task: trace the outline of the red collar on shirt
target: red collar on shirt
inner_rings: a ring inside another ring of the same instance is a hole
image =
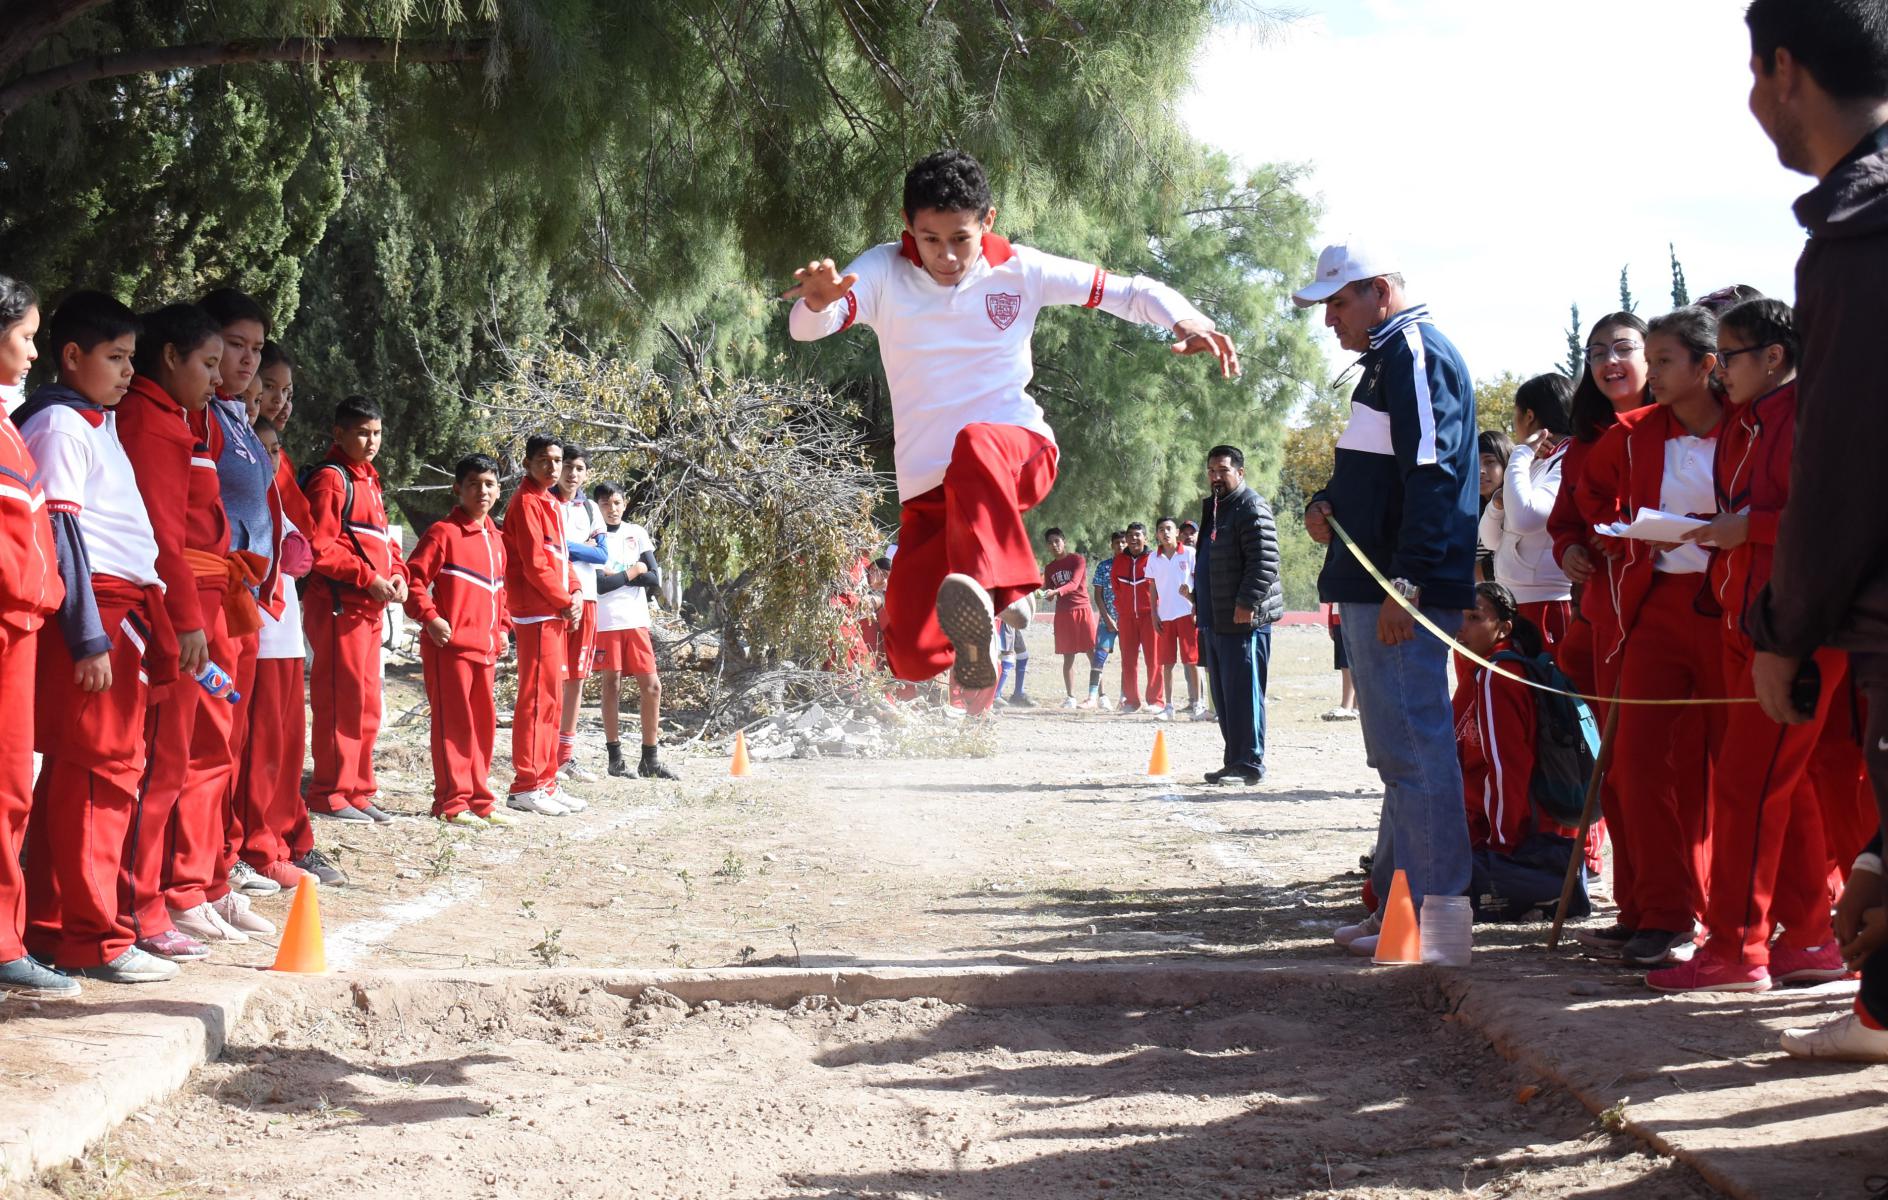
[[[981,243],[982,256],[992,267],[1001,266],[1015,256],[1013,247],[1007,240],[997,235],[987,233],[982,236]],[[901,234],[900,256],[922,269],[924,264],[914,238],[908,233]]]
[[[488,524],[490,520],[489,516],[475,520],[466,511],[461,505],[455,505],[449,514],[449,519],[467,530],[476,530]]]
[[[184,415],[186,411],[183,405],[171,396],[165,388],[154,380],[141,374],[135,375],[129,386],[127,395],[136,395],[145,399],[163,411]]]
[[[378,481],[377,472],[371,462],[357,462],[350,457],[337,445],[331,445],[325,461],[338,463],[353,476],[358,479]]]

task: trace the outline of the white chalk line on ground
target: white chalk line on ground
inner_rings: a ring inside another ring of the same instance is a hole
[[[1149,797],[1164,806],[1166,819],[1191,831],[1209,836],[1204,848],[1224,868],[1263,880],[1274,880],[1276,875],[1240,843],[1211,837],[1229,832],[1225,826],[1213,818],[1194,809],[1170,806],[1186,805],[1190,802],[1185,794],[1173,790],[1171,784],[1160,784],[1160,789]]]

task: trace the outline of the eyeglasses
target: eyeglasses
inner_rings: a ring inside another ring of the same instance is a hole
[[[1585,361],[1593,366],[1615,359],[1622,361],[1632,358],[1635,354],[1643,350],[1643,342],[1623,338],[1608,345],[1593,345],[1586,348]]]
[[[1719,349],[1718,356],[1720,366],[1728,366],[1737,356],[1758,351],[1780,343],[1770,342],[1764,342],[1753,346],[1736,349]]]

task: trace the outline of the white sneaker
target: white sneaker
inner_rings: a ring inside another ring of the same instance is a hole
[[[550,800],[559,805],[568,813],[576,813],[585,810],[588,806],[587,802],[571,793],[560,785],[548,792]]]
[[[1799,1058],[1862,1062],[1888,1062],[1888,1030],[1873,1030],[1864,1025],[1859,1015],[1853,1012],[1815,1029],[1789,1029],[1780,1038],[1782,1048],[1791,1055]]]
[[[1080,707],[1080,703],[1072,696],[1066,696],[1060,707],[1064,709],[1076,709]]]
[[[210,907],[218,918],[231,927],[245,934],[251,934],[267,937],[274,936],[278,930],[274,924],[253,911],[249,899],[239,892],[231,891],[217,901],[212,901]]]
[[[1357,937],[1347,947],[1349,953],[1354,956],[1369,958],[1373,958],[1379,944],[1379,936],[1376,932]]]
[[[1115,701],[1106,695],[1098,696],[1098,708],[1102,711],[1112,711],[1115,707]]]
[[[548,816],[565,816],[569,810],[540,789],[524,793],[509,794],[506,799],[506,807],[514,810]]]
[[[1339,946],[1350,947],[1358,938],[1376,935],[1380,930],[1380,918],[1374,913],[1367,916],[1361,921],[1355,924],[1339,927],[1334,934],[1334,940]]]
[[[573,759],[562,764],[558,771],[558,778],[581,783],[593,783],[598,781],[598,777],[592,772],[581,766]]]
[[[1156,719],[1167,721],[1173,721],[1175,718],[1175,709],[1173,705],[1167,703],[1160,712],[1156,714]]]
[[[1132,705],[1124,703],[1120,705],[1116,711],[1122,715],[1136,715],[1143,711],[1140,705]]]
[[[231,868],[227,882],[232,890],[249,895],[262,896],[276,894],[282,889],[277,882],[262,875],[246,862],[238,858]]]
[[[247,934],[224,921],[207,902],[186,910],[170,910],[171,923],[178,931],[201,942],[220,942],[243,943],[249,940]]]
[[[1012,629],[1026,630],[1033,618],[1034,612],[1033,597],[1025,595],[1006,607],[999,615],[1000,619]]]
[[[1195,722],[1217,722],[1217,713],[1202,705],[1194,708],[1191,719]]]

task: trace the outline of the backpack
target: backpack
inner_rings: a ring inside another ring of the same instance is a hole
[[[305,493],[309,482],[322,470],[333,470],[342,478],[344,493],[341,526],[357,555],[367,562],[372,561],[350,523],[355,497],[352,475],[339,463],[327,459],[302,468],[296,483]],[[329,585],[335,614],[339,615],[342,610],[341,590],[351,585],[326,577],[321,577]],[[318,576],[312,571],[297,582],[298,592],[305,600],[307,589]]]
[[[1595,770],[1600,740],[1592,709],[1574,696],[1533,689],[1536,708],[1535,765],[1530,783],[1530,798],[1536,810],[1558,825],[1577,826],[1583,815],[1589,783]],[[1503,651],[1492,658],[1495,663],[1513,662],[1525,676],[1537,684],[1571,693],[1576,688],[1546,654],[1531,658],[1514,651]]]

